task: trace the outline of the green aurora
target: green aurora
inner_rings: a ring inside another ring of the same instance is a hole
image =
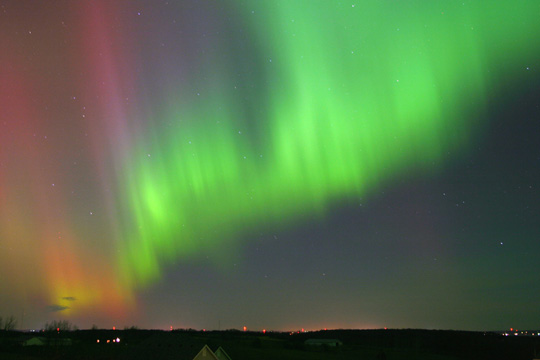
[[[234,46],[255,49],[255,53],[231,56],[231,44],[217,41],[201,56],[197,65],[196,93],[189,92],[186,84],[169,82],[159,101],[151,100],[150,120],[122,162],[117,181],[120,194],[116,202],[119,264],[122,281],[132,288],[144,286],[160,278],[166,265],[211,253],[219,261],[238,249],[238,239],[258,228],[278,224],[282,226],[307,214],[323,217],[342,200],[364,197],[399,178],[426,175],[439,170],[451,159],[465,156],[481,135],[486,122],[485,105],[487,98],[501,92],[509,78],[514,80],[525,66],[523,58],[538,52],[540,1],[461,2],[417,1],[366,1],[348,2],[326,1],[237,1],[231,21],[247,35]],[[237,63],[241,55],[248,57],[245,63]]]

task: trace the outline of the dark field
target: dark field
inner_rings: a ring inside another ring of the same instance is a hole
[[[192,360],[206,343],[214,352],[220,345],[233,360],[255,359],[259,360],[292,359],[313,359],[317,360],[344,359],[394,359],[405,360],[409,359],[428,360],[479,359],[530,360],[534,358],[536,348],[540,353],[540,339],[536,337],[505,337],[498,334],[477,332],[417,330],[334,330],[293,334],[272,332],[264,334],[252,332],[228,331],[209,331],[205,332],[184,330],[175,331],[135,330],[80,330],[76,331],[31,333],[9,332],[0,332],[0,360],[45,359],[169,359]],[[309,339],[339,339],[343,345],[335,347],[325,346],[309,346],[304,343]],[[36,336],[43,345],[24,346],[23,343]],[[119,344],[112,341],[120,338]]]

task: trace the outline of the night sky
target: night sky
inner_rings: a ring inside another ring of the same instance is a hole
[[[42,328],[46,321],[67,319],[81,328],[102,327],[169,328],[279,330],[335,328],[412,328],[485,330],[540,328],[540,20],[539,0],[462,1],[342,1],[332,0],[32,1],[0,0],[0,316],[17,316],[20,328]]]

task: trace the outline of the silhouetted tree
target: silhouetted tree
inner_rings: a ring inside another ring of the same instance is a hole
[[[45,331],[68,331],[77,330],[77,327],[73,324],[66,320],[59,321],[55,320],[49,323],[48,321],[45,325],[44,328]]]
[[[17,322],[14,316],[10,316],[4,320],[0,317],[0,329],[2,329],[6,331],[10,331],[15,329]]]

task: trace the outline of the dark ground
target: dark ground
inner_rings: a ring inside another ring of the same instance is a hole
[[[236,330],[203,332],[186,330],[165,331],[147,330],[77,330],[77,331],[29,333],[15,332],[0,332],[0,360],[51,359],[151,359],[155,360],[166,359],[191,360],[206,343],[214,351],[221,345],[233,360],[255,359],[259,360],[292,359],[336,360],[355,359],[394,359],[405,360],[412,359],[425,360],[429,359],[444,360],[466,359],[513,360],[530,360],[534,358],[535,348],[540,353],[540,337],[511,336],[507,337],[492,333],[452,331],[414,330],[336,330],[302,333],[269,333],[241,332]],[[304,345],[306,339],[338,339],[344,344],[336,348]],[[43,337],[44,346],[22,346],[23,342],[35,336]],[[71,339],[71,345],[61,345],[59,339]],[[121,339],[119,344],[111,341],[117,338]]]

